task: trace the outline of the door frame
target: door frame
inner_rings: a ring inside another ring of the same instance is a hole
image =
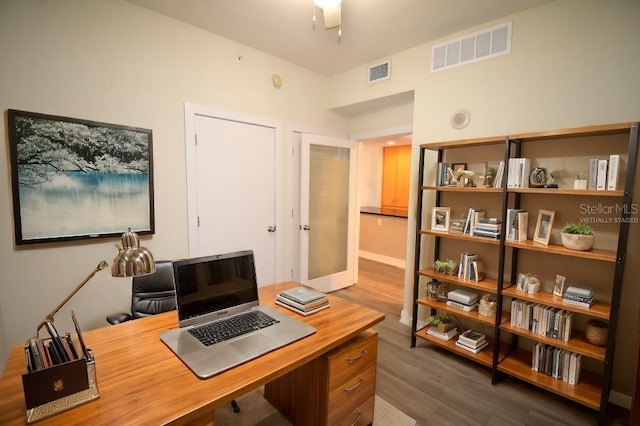
[[[284,223],[282,210],[283,202],[283,133],[283,125],[281,121],[269,118],[216,107],[187,102],[184,104],[185,124],[185,158],[187,190],[188,257],[197,256],[198,224],[197,199],[196,149],[195,141],[196,137],[195,116],[203,116],[272,128],[275,134],[275,169],[274,183],[275,198],[274,202],[275,208],[276,243],[275,264],[275,278],[277,282],[286,280],[284,265],[285,257],[284,249],[285,245],[285,236],[278,230],[284,230]]]

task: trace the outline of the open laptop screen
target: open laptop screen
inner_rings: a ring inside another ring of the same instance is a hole
[[[230,308],[253,303],[257,306],[258,296],[254,258],[251,250],[239,252],[177,261],[173,263],[175,283],[177,296],[179,321],[195,318]]]

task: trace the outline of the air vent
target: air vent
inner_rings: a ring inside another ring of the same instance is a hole
[[[432,52],[432,57],[431,72],[436,72],[453,67],[475,62],[510,53],[510,49],[512,33],[512,22],[506,23],[471,34],[434,46]]]
[[[371,83],[383,80],[390,79],[390,60],[386,61],[370,66],[368,70],[368,83]]]

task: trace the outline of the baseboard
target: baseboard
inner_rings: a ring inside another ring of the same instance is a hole
[[[399,259],[388,256],[378,254],[361,250],[359,250],[359,256],[366,259],[375,261],[404,269],[406,264],[405,259]]]
[[[630,410],[632,405],[632,400],[631,396],[625,395],[619,392],[611,391],[609,397],[609,402],[613,404]]]

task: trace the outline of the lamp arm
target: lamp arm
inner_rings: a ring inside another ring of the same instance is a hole
[[[54,315],[75,295],[95,274],[109,265],[103,259],[90,274],[78,285],[74,291],[70,294],[52,311],[47,315],[42,323],[38,326],[36,335],[38,335],[40,330],[46,322],[54,322]]]

